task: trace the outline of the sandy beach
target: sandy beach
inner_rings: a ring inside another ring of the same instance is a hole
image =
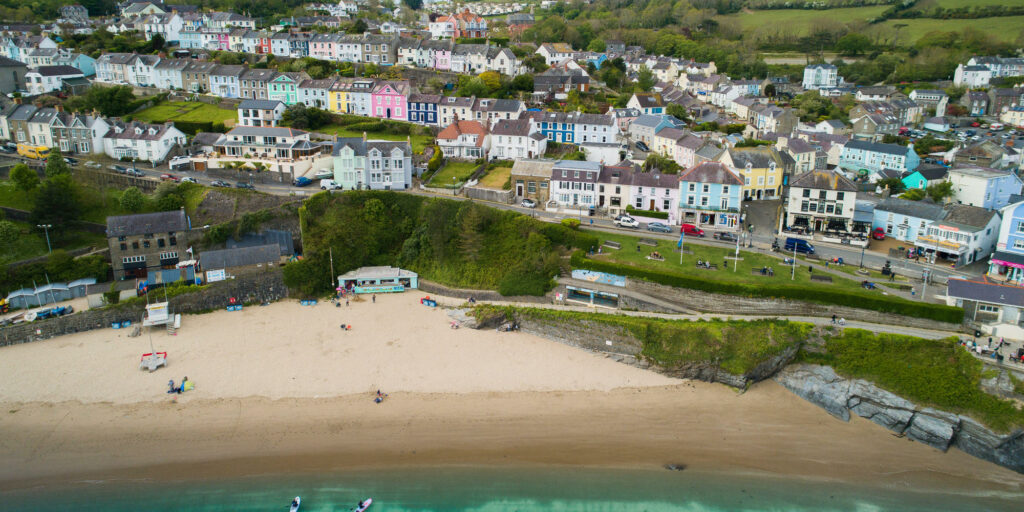
[[[1024,490],[1024,477],[954,450],[946,454],[901,438],[858,417],[846,424],[768,381],[742,394],[721,385],[681,381],[613,362],[601,356],[525,334],[450,328],[446,312],[418,305],[419,294],[406,293],[335,308],[329,304],[307,307],[293,301],[229,312],[185,317],[177,336],[154,330],[153,345],[169,352],[170,366],[151,374],[138,369],[139,354],[149,351],[149,336],[127,338],[127,331],[108,329],[0,349],[0,488],[20,488],[41,482],[95,478],[196,478],[381,466],[472,464],[539,464],[654,467],[681,462],[696,470],[746,471],[874,483],[886,486],[1007,490]],[[167,379],[179,380],[186,374],[197,388],[180,396],[165,394]],[[377,388],[391,395],[383,404],[372,403]],[[353,331],[341,332],[340,323],[353,323]]]

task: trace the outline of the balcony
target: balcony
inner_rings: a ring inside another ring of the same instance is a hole
[[[716,212],[739,213],[739,208],[734,207],[724,208],[719,207],[715,207],[711,205],[696,205],[680,204],[680,208],[686,210],[694,210]]]
[[[963,253],[968,251],[968,245],[957,242],[950,241],[930,235],[920,235],[917,239],[917,244],[933,247],[937,249],[949,252]]]

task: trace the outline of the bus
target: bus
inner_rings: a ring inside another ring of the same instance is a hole
[[[39,146],[27,144],[18,144],[17,149],[17,153],[22,156],[28,158],[40,160],[48,158],[50,152],[50,148],[43,146]]]

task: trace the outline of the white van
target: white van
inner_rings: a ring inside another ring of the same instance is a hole
[[[341,184],[331,179],[321,179],[319,183],[321,190],[339,190],[343,188]]]

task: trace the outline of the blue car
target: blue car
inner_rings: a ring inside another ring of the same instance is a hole
[[[672,229],[667,225],[663,223],[659,222],[651,222],[647,224],[647,231],[666,233],[671,233]]]
[[[305,177],[298,177],[293,181],[293,185],[297,187],[303,187],[312,184],[313,180]]]

